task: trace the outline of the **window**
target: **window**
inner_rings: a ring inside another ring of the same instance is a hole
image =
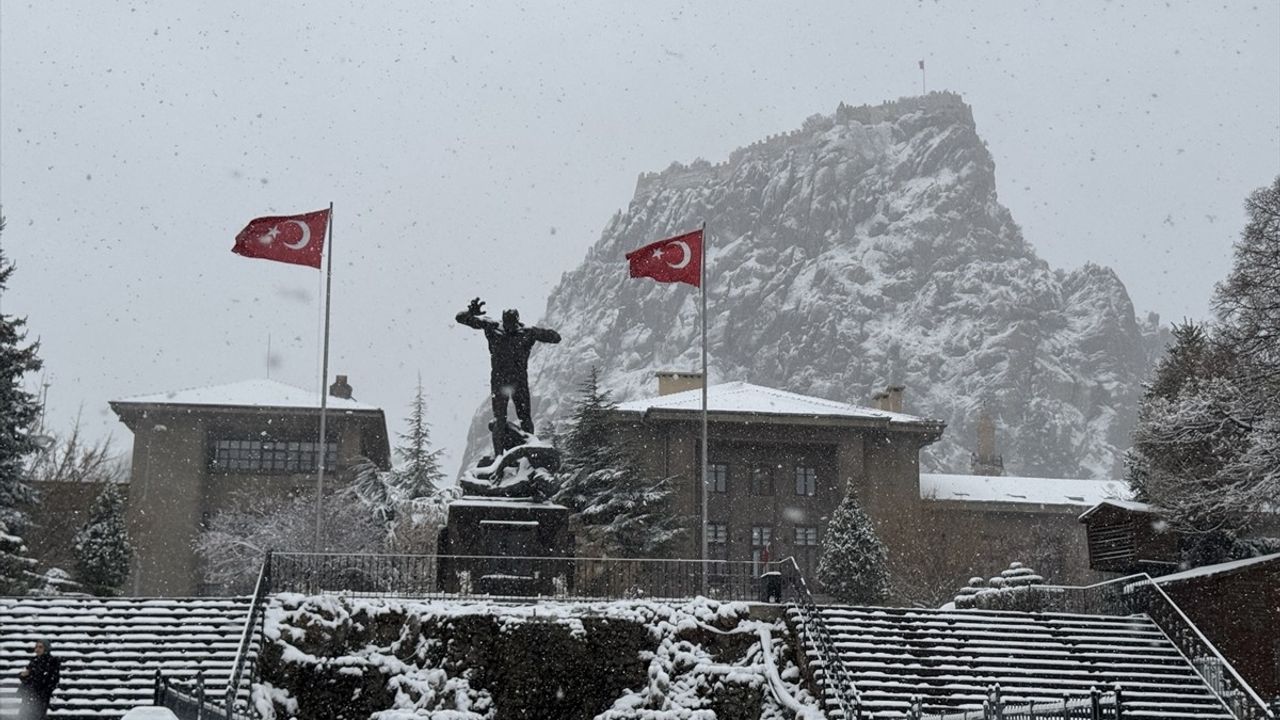
[[[812,496],[816,495],[817,471],[815,467],[809,466],[795,466],[795,494],[798,496]]]
[[[711,523],[707,525],[708,539],[708,544],[723,544],[727,543],[727,525],[723,524]]]
[[[729,467],[727,463],[709,463],[708,468],[708,490],[717,493],[727,493],[729,473]]]
[[[708,557],[713,559],[724,560],[728,559],[728,532],[727,525],[718,523],[708,523],[707,530]]]
[[[794,540],[793,553],[802,574],[808,577],[813,577],[817,568],[818,546],[818,528],[810,526],[796,526],[794,530]]]
[[[771,560],[769,546],[772,539],[772,528],[765,526],[752,526],[752,552],[753,574],[757,576],[766,571],[767,565]]]
[[[798,526],[794,528],[794,543],[797,547],[818,545],[818,531],[816,527],[808,526]]]
[[[752,468],[751,473],[751,490],[752,494],[761,496],[774,495],[773,477],[770,466],[757,466]]]
[[[287,441],[240,439],[219,439],[214,442],[210,466],[213,470],[232,473],[272,474],[277,473],[308,473],[317,470],[319,444],[313,441]],[[330,471],[337,467],[337,442],[327,442],[325,446],[325,468]]]

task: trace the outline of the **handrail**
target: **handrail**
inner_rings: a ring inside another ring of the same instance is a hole
[[[1181,609],[1149,575],[1144,582],[1135,583],[1136,586],[1154,589],[1166,606],[1174,611],[1181,622],[1183,631],[1191,630],[1202,649],[1207,649],[1220,664],[1223,669],[1229,673],[1237,691],[1242,691],[1251,702],[1252,707],[1242,708],[1247,719],[1260,718],[1275,718],[1274,714],[1267,708],[1265,703],[1246,680],[1240,676],[1234,667],[1218,650],[1214,645],[1185,614]],[[1236,711],[1227,698],[1223,698],[1215,686],[1214,691],[1232,711]],[[1176,644],[1182,638],[1169,637]],[[1150,607],[1147,613],[1150,617]]]
[[[824,684],[834,690],[835,699],[845,720],[861,720],[860,697],[855,682],[836,652],[829,631],[794,557],[788,557],[777,562],[780,567],[790,563],[790,586],[792,591],[788,596],[788,603],[801,617],[804,632],[814,631],[814,648],[823,664]],[[831,687],[834,678],[836,685]]]
[[[264,556],[251,602],[249,614],[245,622],[234,665],[226,684],[226,717],[233,717],[235,701],[238,696],[253,638],[255,624],[265,609],[265,599],[270,590],[271,581],[272,551],[268,550]]]
[[[1277,717],[1233,666],[1148,573],[1138,573],[1081,587],[1046,585],[1045,589],[1082,594],[1089,598],[1094,592],[1111,586],[1119,589],[1119,597],[1125,608],[1131,612],[1138,611],[1146,615],[1161,629],[1180,652],[1191,662],[1199,657],[1210,657],[1217,660],[1229,678],[1231,689],[1244,696],[1249,701],[1244,708],[1236,708],[1204,674],[1196,663],[1191,663],[1213,693],[1230,711],[1248,720],[1270,720]],[[1161,608],[1172,612],[1172,617],[1164,618],[1155,617],[1152,612],[1158,606],[1152,599],[1137,596],[1142,589],[1153,590]],[[1094,609],[1105,613],[1106,608],[1098,607]]]

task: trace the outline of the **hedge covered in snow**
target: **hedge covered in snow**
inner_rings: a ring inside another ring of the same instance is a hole
[[[503,604],[361,599],[332,596],[283,595],[269,611],[254,701],[267,718],[404,720],[429,717],[438,720],[495,720],[520,719],[771,720],[820,717],[817,700],[804,685],[784,622],[750,619],[745,603],[724,604],[702,599],[677,603],[650,602]]]

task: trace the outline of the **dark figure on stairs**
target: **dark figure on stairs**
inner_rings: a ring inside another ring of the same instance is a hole
[[[20,675],[20,720],[45,720],[50,700],[59,682],[60,660],[52,655],[50,645],[47,640],[36,641],[33,651],[34,656]]]
[[[477,297],[471,301],[467,310],[457,314],[456,322],[484,331],[491,357],[491,395],[494,420],[492,427],[495,457],[520,444],[520,440],[507,430],[507,410],[509,401],[514,403],[521,430],[530,435],[534,433],[527,368],[529,355],[536,342],[559,343],[562,337],[554,330],[521,325],[518,310],[508,309],[503,312],[501,325],[484,316],[483,302]]]

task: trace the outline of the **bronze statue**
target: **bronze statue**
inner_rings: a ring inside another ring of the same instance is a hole
[[[484,316],[483,303],[479,298],[474,298],[466,310],[457,314],[456,322],[484,331],[491,357],[491,371],[490,380],[493,421],[490,425],[496,457],[525,442],[534,432],[527,367],[529,355],[536,342],[559,343],[562,337],[554,330],[521,325],[518,310],[508,309],[503,312],[501,325]],[[508,402],[514,402],[520,428],[510,427],[506,419]]]

